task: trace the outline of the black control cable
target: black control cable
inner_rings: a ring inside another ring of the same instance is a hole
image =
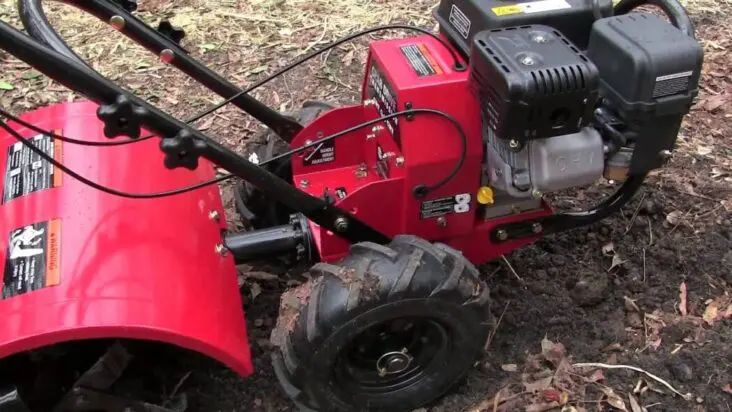
[[[462,126],[455,118],[444,112],[432,109],[410,109],[385,116],[365,122],[325,137],[267,160],[258,165],[261,167],[285,158],[359,130],[400,116],[411,116],[419,114],[430,114],[440,116],[450,121],[457,130],[461,143],[461,155],[454,168],[448,176],[437,183],[427,186],[416,187],[422,195],[438,188],[449,182],[461,169],[467,156],[467,136]],[[44,160],[75,179],[92,188],[111,195],[133,199],[154,199],[177,195],[193,191],[237,177],[234,175],[227,175],[182,188],[161,192],[145,194],[136,194],[119,191],[92,181],[72,170],[49,155],[22,136],[4,121],[0,119],[0,127]],[[39,133],[51,134],[38,127]]]
[[[454,60],[454,69],[459,70],[465,70],[465,66],[461,63],[457,54],[445,41],[435,34],[427,30],[415,26],[395,24],[375,27],[343,37],[291,63],[285,67],[225,100],[189,119],[186,123],[191,124],[219,110],[240,97],[253,91],[299,66],[326,52],[343,44],[374,32],[399,29],[415,31],[432,37],[444,46]],[[84,146],[99,147],[121,146],[147,140],[154,137],[153,133],[137,139],[109,142],[93,142],[76,139],[46,131],[30,123],[23,120],[0,108],[1,115],[37,133],[42,133],[66,143]]]

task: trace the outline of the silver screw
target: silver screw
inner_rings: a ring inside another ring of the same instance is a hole
[[[447,219],[443,216],[444,217],[439,217],[437,220],[437,225],[440,227],[447,227]]]
[[[538,234],[539,234],[543,232],[543,227],[540,222],[539,224],[538,222],[532,225],[532,229],[533,233]]]
[[[405,158],[403,156],[399,156],[395,159],[395,163],[397,167],[401,167],[403,166],[405,162]]]
[[[520,147],[520,143],[519,141],[515,139],[511,139],[509,142],[509,147],[512,149],[517,149]]]
[[[499,230],[497,233],[497,238],[502,241],[504,241],[508,239],[508,233],[504,230]]]
[[[530,56],[526,55],[524,56],[522,56],[519,61],[524,65],[529,66],[531,66],[535,64],[536,62],[534,58]]]
[[[209,219],[213,220],[218,222],[220,219],[220,215],[218,211],[216,210],[212,210],[209,214]]]
[[[308,188],[309,186],[309,181],[304,179],[300,181],[300,187],[303,188]]]
[[[226,255],[228,252],[227,248],[224,245],[220,243],[216,245],[215,249],[216,253],[220,255],[221,256],[226,256]]]
[[[534,199],[540,199],[544,196],[542,192],[536,189],[534,189],[531,194]]]
[[[345,217],[340,217],[335,220],[335,229],[339,232],[343,232],[347,230],[348,226],[348,221]]]
[[[532,35],[531,39],[536,43],[542,44],[547,42],[548,40],[547,35],[546,37],[545,33],[536,33]]]

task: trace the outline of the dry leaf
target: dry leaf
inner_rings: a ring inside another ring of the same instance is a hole
[[[628,412],[625,404],[622,398],[618,395],[610,388],[606,387],[602,387],[601,389],[606,396],[606,402],[613,407],[624,412]]]
[[[542,353],[544,354],[551,350],[554,344],[552,341],[548,340],[549,339],[545,336],[542,340],[541,343]]]
[[[703,319],[707,324],[712,325],[719,319],[719,310],[717,301],[712,301],[707,307],[703,315]]]
[[[688,295],[687,286],[685,282],[682,282],[680,286],[680,303],[679,308],[682,315],[683,316],[687,316],[688,314],[687,303],[687,299]]]
[[[699,145],[698,147],[697,145],[697,154],[704,156],[708,155],[712,153],[712,149],[711,147]]]
[[[549,411],[553,409],[558,408],[561,406],[558,402],[551,402],[549,403],[535,404],[527,406],[525,410],[525,412],[544,412]]]
[[[640,405],[638,401],[633,395],[629,394],[628,397],[629,397],[629,401],[632,412],[643,412],[643,408]]]
[[[249,285],[251,294],[251,299],[253,300],[257,298],[262,292],[261,286],[257,283],[252,281]]]
[[[635,312],[640,313],[641,311],[640,309],[635,302],[635,300],[633,300],[626,296],[624,296],[624,300],[626,311],[631,312]]]
[[[518,365],[516,364],[505,364],[501,366],[502,370],[508,372],[516,372],[518,369]]]
[[[610,271],[611,271],[615,268],[625,263],[626,261],[621,258],[620,255],[616,254],[614,255],[613,255],[611,267],[607,270]]]
[[[728,383],[727,385],[722,388],[723,391],[727,393],[732,394],[732,383]]]
[[[711,112],[721,107],[725,104],[727,100],[726,95],[722,94],[712,96],[705,100],[704,107],[707,111]]]
[[[614,244],[611,242],[602,247],[602,252],[604,256],[611,256],[613,253],[614,255]]]
[[[673,211],[666,216],[666,221],[670,224],[675,226],[679,224],[680,224],[683,213],[680,211]]]
[[[720,202],[726,211],[732,213],[732,200],[723,200]]]
[[[554,376],[549,376],[542,379],[536,380],[538,381],[528,383],[524,383],[525,390],[532,393],[548,389],[551,385]]]
[[[604,380],[605,379],[604,374],[602,369],[596,369],[589,377],[585,378],[587,382],[593,383]]]

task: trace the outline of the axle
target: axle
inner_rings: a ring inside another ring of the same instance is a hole
[[[313,261],[313,255],[312,241],[306,218],[301,215],[293,215],[290,224],[248,232],[236,233],[226,236],[224,242],[227,249],[232,253],[237,264],[260,259],[266,259],[274,256],[295,253],[297,257]]]

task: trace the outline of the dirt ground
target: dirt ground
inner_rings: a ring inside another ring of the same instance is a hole
[[[689,5],[706,54],[701,94],[683,128],[679,149],[668,167],[653,174],[639,195],[622,212],[595,226],[549,237],[482,268],[492,292],[497,322],[484,357],[455,391],[423,412],[546,411],[607,411],[732,412],[732,143],[732,76],[729,71],[732,60],[732,3],[696,2]],[[347,33],[378,24],[405,22],[434,28],[429,12],[436,2],[266,0],[207,2],[201,0],[141,1],[141,16],[152,23],[168,17],[189,32],[184,45],[195,55],[240,85],[249,84],[299,55]],[[294,411],[278,386],[269,362],[271,329],[276,321],[280,293],[305,280],[293,270],[272,266],[241,269],[256,373],[248,379],[240,379],[221,367],[192,355],[170,362],[155,359],[168,369],[140,369],[141,374],[159,377],[166,392],[187,393],[194,411]],[[68,19],[59,25],[72,46],[101,72],[181,117],[220,101],[120,37],[101,34],[109,31],[65,6],[53,6],[51,17],[58,24],[61,15]],[[364,40],[342,47],[276,81],[254,94],[285,111],[312,97],[341,102],[357,98],[366,52]],[[5,55],[0,53],[0,106],[19,112],[50,103],[79,97]],[[198,125],[239,150],[258,129],[256,123],[229,107]],[[603,184],[589,190],[554,196],[555,204],[566,210],[595,202],[610,189]],[[14,6],[9,0],[1,0],[0,18],[17,25]],[[231,205],[231,192],[226,186],[223,198]],[[682,395],[674,395],[665,382]]]

